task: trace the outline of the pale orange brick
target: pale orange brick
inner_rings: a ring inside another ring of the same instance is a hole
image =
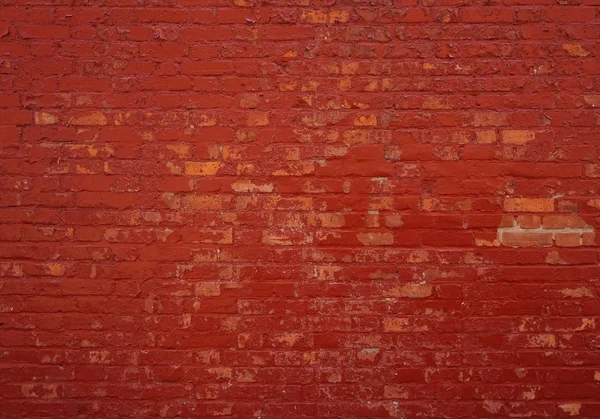
[[[429,330],[428,326],[424,325],[419,325],[417,324],[409,318],[385,318],[382,323],[384,332],[390,332],[394,333],[405,332],[424,332]]]
[[[310,197],[288,197],[274,196],[270,196],[265,204],[265,209],[270,210],[276,210],[299,211],[307,211],[312,209],[313,199]]]
[[[411,251],[409,255],[408,254],[407,262],[412,263],[421,263],[429,261],[429,252],[425,250],[413,250],[415,251]]]
[[[195,285],[195,296],[219,296],[221,293],[220,288],[220,284],[216,282],[200,282]]]
[[[233,183],[231,187],[235,192],[244,193],[256,193],[254,192],[269,193],[274,190],[274,185],[270,183],[262,184],[256,184],[248,180],[244,179],[240,179]]]
[[[383,332],[400,332],[407,331],[407,319],[403,318],[387,318],[383,320]]]
[[[475,240],[475,245],[479,247],[497,247],[501,245],[497,238],[497,233],[493,232],[477,231],[474,238]]]
[[[94,113],[77,117],[74,117],[69,120],[69,125],[101,125],[99,126],[107,125],[107,119],[104,113],[100,112],[94,112]]]
[[[66,271],[66,267],[64,264],[56,263],[51,263],[46,265],[47,271],[49,275],[54,276],[62,276],[64,275]]]
[[[355,144],[364,143],[368,142],[369,137],[368,136],[368,131],[364,130],[351,130],[343,132],[343,137],[344,143],[349,144]]]
[[[359,68],[360,64],[359,62],[345,62],[343,63],[342,64],[342,74],[347,75],[351,75],[356,73]]]
[[[347,23],[349,20],[350,16],[350,12],[347,10],[331,10],[329,13],[328,19],[329,23]]]
[[[217,123],[217,119],[215,115],[199,114],[201,115],[196,115],[196,117],[194,120],[194,125],[196,125],[202,127],[208,127],[215,126]]]
[[[393,201],[394,201],[393,197],[379,197],[375,198],[372,198],[371,202],[369,202],[367,207],[369,211],[382,211],[391,210],[393,207]]]
[[[45,112],[35,112],[34,116],[36,125],[50,125],[57,124],[59,121],[58,117],[52,114]]]
[[[303,11],[300,17],[301,20],[308,23],[319,24],[324,24],[328,22],[328,12],[321,10],[306,10],[308,11]]]
[[[400,286],[396,286],[385,291],[384,295],[390,297],[418,298],[426,298],[431,296],[433,292],[433,287],[428,284],[407,284]]]
[[[205,210],[217,210],[224,209],[229,202],[231,201],[232,197],[228,196],[218,195],[190,195],[184,197],[184,207],[188,209]]]
[[[383,232],[370,232],[368,233],[358,233],[357,236],[358,240],[364,245],[369,246],[381,246],[392,245],[394,241],[393,233]]]
[[[482,112],[475,114],[473,124],[473,125],[479,127],[508,125],[508,118],[507,114],[503,113],[493,112]]]
[[[581,57],[585,57],[587,56],[591,53],[588,51],[583,47],[579,44],[563,44],[562,47],[569,55],[574,56]]]
[[[443,98],[430,96],[424,99],[423,104],[423,109],[434,110],[444,110],[451,109],[447,102],[448,101]]]
[[[379,219],[379,214],[367,214],[365,217],[365,226],[368,228],[377,228],[380,226]]]
[[[278,84],[278,86],[279,90],[283,92],[290,91],[295,91],[297,88],[298,87],[297,82],[293,81],[295,82],[282,82]]]
[[[363,115],[356,118],[355,117],[354,124],[356,126],[377,126],[377,119],[376,115],[370,114],[372,115]]]
[[[600,95],[585,95],[584,94],[583,99],[587,104],[592,106],[593,107],[600,107]]]
[[[313,173],[315,170],[315,166],[313,162],[290,161],[285,163],[279,168],[273,171],[272,174],[274,176],[301,176]]]
[[[496,142],[497,140],[496,132],[493,130],[488,130],[484,131],[477,131],[476,136],[476,142],[479,144],[490,144]]]
[[[274,232],[272,231],[263,231],[262,243],[271,246],[282,246],[303,245],[312,243],[313,239],[311,233],[306,232],[301,229],[295,230],[287,230]]]
[[[394,228],[400,228],[404,223],[402,218],[400,214],[388,214],[390,215],[385,215],[385,224],[387,227]]]
[[[220,162],[213,161],[209,162],[193,162],[189,161],[185,163],[185,174],[189,176],[211,176],[215,175],[222,166]]]
[[[501,241],[503,245],[511,247],[546,247],[552,245],[552,232],[503,232],[501,236]]]
[[[554,200],[549,198],[506,198],[504,202],[504,210],[511,212],[554,212]]]
[[[507,144],[520,145],[525,144],[535,139],[535,132],[527,130],[506,130],[502,132],[502,139],[503,143]]]
[[[260,104],[261,98],[259,95],[255,94],[250,94],[241,98],[240,102],[240,106],[241,108],[250,109],[255,109]]]
[[[323,281],[334,281],[340,279],[340,274],[344,269],[340,266],[323,265],[325,266],[318,266],[315,268],[316,274],[317,279]]]
[[[247,121],[247,125],[250,126],[267,126],[269,123],[269,117],[267,112],[252,112],[248,117]]]
[[[410,394],[406,386],[392,385],[386,385],[384,388],[384,394],[383,399],[410,399]]]
[[[595,199],[587,201],[587,205],[594,208],[600,209],[600,199]]]
[[[203,229],[194,229],[184,235],[184,240],[194,243],[217,244],[231,244],[233,241],[233,234],[232,230],[225,230]]]

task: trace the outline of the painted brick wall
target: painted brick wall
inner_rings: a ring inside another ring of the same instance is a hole
[[[589,0],[0,0],[0,417],[7,418],[199,418],[217,416],[244,418],[417,418],[600,417],[600,271],[597,233],[600,225],[600,1]]]

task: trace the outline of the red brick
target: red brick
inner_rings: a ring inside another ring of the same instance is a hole
[[[490,2],[455,0],[102,0],[10,0],[0,5],[0,361],[3,417],[327,418],[390,417],[600,417],[596,394],[600,375],[598,323],[600,289],[596,233],[600,220],[598,137],[600,96],[598,78],[598,2],[593,0],[510,0]]]

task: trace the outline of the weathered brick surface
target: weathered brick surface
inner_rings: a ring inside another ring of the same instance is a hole
[[[0,0],[0,417],[7,418],[199,418],[218,416],[242,418],[355,418],[600,417],[600,271],[597,234],[600,223],[600,2],[591,0]]]

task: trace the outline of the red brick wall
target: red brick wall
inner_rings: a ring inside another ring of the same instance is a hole
[[[589,0],[0,0],[0,416],[4,418],[197,418],[219,416],[242,418],[352,418],[600,417],[600,274],[597,232],[600,222],[600,47],[600,1]]]

